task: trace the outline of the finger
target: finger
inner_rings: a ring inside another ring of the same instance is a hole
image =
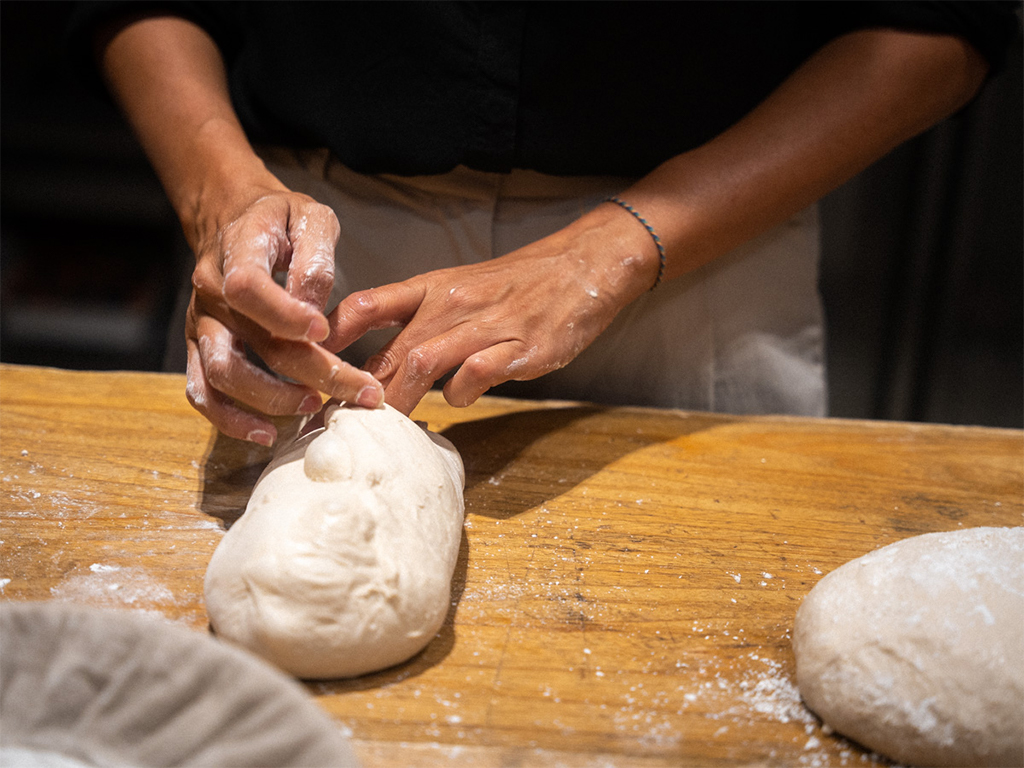
[[[277,439],[277,430],[270,421],[240,408],[228,397],[214,389],[205,377],[198,346],[194,340],[187,339],[187,373],[186,396],[192,406],[222,433],[230,437],[254,442],[269,447]]]
[[[286,263],[291,256],[291,247],[280,224],[267,224],[265,217],[253,216],[240,221],[225,232],[221,242],[223,257],[223,280],[221,291],[224,299],[232,309],[248,317],[275,336],[295,340],[319,341],[327,337],[328,330],[327,321],[318,307],[295,298],[273,280],[272,270],[281,263]]]
[[[346,297],[329,316],[330,334],[323,344],[328,350],[336,352],[347,347],[369,331],[405,325],[414,315],[424,300],[424,290],[415,283],[405,282],[357,292]]]
[[[405,321],[405,328],[386,343],[362,366],[387,386],[410,357],[421,357],[422,361],[417,360],[412,371],[424,371],[427,365],[439,366],[444,364],[433,359],[439,356],[449,359],[449,368],[440,370],[440,375],[459,364],[464,356],[491,345],[507,340],[508,323],[490,318],[476,318],[471,322],[460,318],[462,308],[451,300],[454,288],[440,311],[436,311],[436,305],[429,307],[422,300],[413,311],[414,316]],[[422,347],[413,356],[413,350]]]
[[[454,375],[445,385],[443,391],[446,401],[451,405],[457,407],[465,407],[470,405],[491,388],[510,380],[525,380],[535,378],[545,371],[534,371],[538,357],[537,346],[525,351],[521,342],[507,342],[487,348],[467,357]]]
[[[387,387],[399,369],[407,354],[410,336],[402,337],[406,331],[402,331],[396,336],[389,340],[375,353],[364,362],[362,368]]]
[[[223,365],[250,366],[246,376],[257,377],[265,373],[248,361],[241,345],[242,338],[274,372],[290,378],[307,388],[300,408],[307,413],[313,402],[308,396],[313,392],[322,391],[333,397],[370,408],[378,407],[384,400],[383,387],[373,376],[344,362],[318,344],[280,339],[273,336],[249,319],[218,304],[203,301],[197,292],[193,297],[187,324],[191,337],[226,335],[231,341],[221,345],[220,349],[234,352],[230,357],[222,350]],[[250,396],[249,389],[242,386],[228,384],[235,376],[229,372],[224,375],[223,386],[232,390],[246,403]],[[299,390],[292,390],[297,399]],[[260,408],[259,400],[253,406]],[[194,329],[201,327],[201,334]]]
[[[412,412],[426,394],[432,387],[435,380],[397,378],[385,387],[385,401],[394,408],[407,416]]]
[[[437,380],[481,350],[500,340],[480,336],[478,329],[465,326],[461,326],[449,332],[414,347],[401,357],[399,352],[393,352],[396,356],[396,369],[393,375],[384,380],[387,403],[408,415]],[[404,349],[404,343],[399,343],[387,351]]]
[[[287,341],[265,335],[248,340],[252,347],[273,370],[337,399],[370,408],[379,407],[384,401],[384,388],[372,375],[341,360],[318,344]]]
[[[325,307],[334,283],[335,263],[335,249],[341,231],[336,215],[330,208],[316,204],[289,219],[288,233],[292,248],[292,255],[286,286],[288,293],[297,299],[321,309]],[[326,336],[326,329],[324,337],[314,340],[322,341]]]
[[[197,345],[201,365],[206,382],[215,390],[262,413],[273,415],[290,415],[304,413],[314,413],[320,409],[322,402],[318,392],[312,388],[283,381],[256,366],[246,358],[242,344],[227,328],[212,318],[203,316],[197,323]]]

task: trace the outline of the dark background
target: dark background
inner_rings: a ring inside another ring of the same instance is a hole
[[[1024,427],[1024,230],[1021,42],[1019,38],[1004,69],[966,110],[889,155],[823,201],[822,290],[827,311],[831,413],[840,416]],[[188,258],[175,218],[149,166],[122,119],[111,106],[86,89],[64,57],[62,35],[70,3],[3,1],[0,10],[0,361],[88,369],[161,370],[171,310]]]

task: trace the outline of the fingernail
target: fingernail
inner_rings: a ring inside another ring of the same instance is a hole
[[[247,440],[254,442],[261,445],[269,447],[273,444],[274,440],[273,434],[264,430],[252,430],[247,436]]]
[[[311,320],[306,333],[307,340],[314,342],[320,342],[325,340],[329,334],[329,326],[326,319],[322,316],[316,316]]]
[[[365,386],[358,394],[356,400],[357,405],[367,408],[376,408],[380,405],[381,397],[379,389],[373,386]]]
[[[323,403],[319,395],[308,395],[302,402],[299,408],[299,413],[306,414],[317,413],[321,408]]]

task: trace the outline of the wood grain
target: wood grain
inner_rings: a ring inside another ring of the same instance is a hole
[[[517,765],[862,765],[880,761],[823,729],[800,702],[794,684],[790,629],[799,601],[824,573],[873,549],[916,534],[975,526],[1024,524],[1024,433],[1015,430],[774,417],[746,417],[487,398],[469,409],[452,409],[432,392],[413,415],[455,442],[467,465],[467,518],[448,622],[424,652],[403,666],[355,680],[309,684],[318,702],[349,732],[364,765],[512,766]],[[226,526],[240,515],[269,451],[221,437],[186,403],[182,376],[132,373],[83,373],[3,365],[0,369],[0,580],[3,600],[61,600],[158,614],[205,632],[202,582],[206,565]]]

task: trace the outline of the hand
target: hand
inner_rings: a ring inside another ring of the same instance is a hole
[[[277,438],[274,424],[258,414],[283,415],[317,412],[321,406],[319,391],[373,408],[383,400],[382,386],[369,374],[346,364],[317,343],[328,337],[329,327],[323,311],[334,280],[334,248],[339,235],[339,224],[332,210],[307,197],[281,188],[254,188],[247,190],[241,210],[223,223],[215,218],[203,219],[194,232],[197,265],[193,275],[193,292],[186,323],[188,366],[187,396],[191,404],[226,435],[269,445]],[[284,382],[251,363],[246,356],[246,344],[273,370],[298,382]],[[285,289],[273,281],[274,272],[287,271]]]
[[[648,234],[629,214],[613,205],[603,205],[563,230],[501,258],[477,264],[436,271],[399,283],[348,295],[330,316],[331,334],[323,346],[336,352],[372,329],[402,325],[403,330],[363,366],[384,384],[388,403],[408,415],[437,379],[458,366],[458,370],[444,388],[444,397],[453,406],[468,406],[490,388],[507,380],[531,380],[568,364],[609,325],[619,311],[653,284],[658,268],[658,251]]]
[[[332,211],[288,190],[268,171],[251,146],[232,106],[225,65],[215,42],[199,25],[172,15],[132,15],[106,29],[97,43],[106,81],[131,122],[159,176],[197,258],[186,328],[188,363],[187,395],[191,403],[225,434],[269,445],[277,437],[274,425],[259,413],[282,415],[319,410],[321,392],[371,407],[383,399],[383,390],[372,376],[347,365],[318,345],[329,333],[323,310],[333,282],[333,256],[339,225]],[[247,361],[246,344],[273,369],[299,383],[282,382]],[[271,278],[276,270],[288,271],[285,290]]]

